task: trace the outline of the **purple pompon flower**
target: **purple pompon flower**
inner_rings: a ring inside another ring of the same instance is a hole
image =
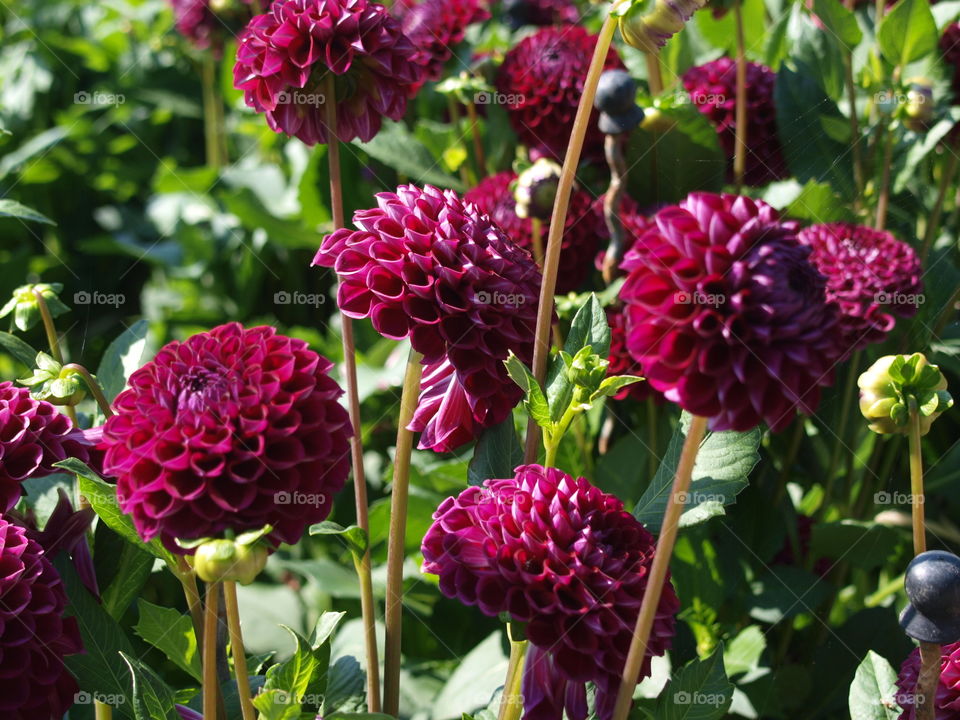
[[[603,720],[610,718],[654,554],[655,540],[615,496],[604,493],[583,478],[575,479],[557,469],[527,464],[516,469],[514,478],[489,480],[444,501],[434,514],[434,522],[423,539],[424,572],[438,575],[441,593],[494,616],[505,612],[524,624],[531,645],[523,679],[524,717],[530,720],[561,720],[565,711],[569,720],[586,720],[586,682],[597,684],[597,716]],[[646,655],[638,680],[649,675],[651,657],[662,655],[671,645],[679,602],[669,581],[663,589]]]
[[[621,265],[628,275],[620,294],[627,311],[627,347],[651,385],[690,412],[710,418],[714,430],[747,430],[764,421],[775,431],[789,425],[797,410],[811,414],[819,404],[820,386],[830,384],[840,352],[838,337],[838,309],[825,298],[826,279],[809,260],[810,249],[798,242],[796,223],[783,221],[775,210],[764,202],[740,196],[694,193],[678,205],[664,208],[653,217],[653,224],[637,241]]]
[[[352,219],[357,230],[341,229],[325,237],[312,264],[334,268],[339,277],[338,305],[350,318],[369,318],[379,334],[391,339],[409,338],[414,349],[422,354],[426,370],[419,406],[410,429],[422,432],[419,446],[441,452],[451,451],[484,429],[505,419],[523,395],[507,374],[503,363],[511,350],[527,364],[531,360],[541,275],[529,253],[512,242],[488,216],[450,190],[408,185],[377,196],[378,207],[357,212]]]
[[[800,242],[812,248],[811,261],[827,279],[826,296],[828,300],[836,302],[840,311],[841,344],[845,354],[870,344],[882,342],[895,325],[894,314],[904,318],[914,316],[923,300],[922,270],[918,256],[911,246],[897,239],[889,232],[847,223],[832,223],[808,227],[798,234]]]
[[[324,104],[335,99],[337,106],[337,137],[345,143],[357,137],[366,143],[379,132],[383,116],[397,121],[405,114],[407,101],[420,79],[422,68],[415,60],[416,50],[401,30],[399,24],[382,5],[366,0],[275,0],[267,13],[255,16],[241,35],[234,70],[234,86],[243,91],[246,104],[264,114],[271,129],[297,137],[308,145],[328,142]],[[326,75],[333,73],[336,98],[327,98]]]
[[[934,702],[935,720],[953,720],[960,716],[960,642],[941,646],[941,671]],[[915,697],[916,685],[921,666],[919,648],[915,648],[902,663],[897,681],[898,693],[896,699],[903,711],[898,720],[916,720],[916,706]]]
[[[0,625],[4,629],[0,635],[0,716],[7,720],[52,720],[61,718],[73,703],[78,684],[62,662],[65,656],[84,652],[75,618],[62,617],[68,601],[61,579],[39,544],[29,537],[25,529],[0,518]]]
[[[88,462],[92,446],[82,431],[74,427],[70,419],[51,403],[33,399],[28,389],[18,387],[9,382],[2,382],[0,386],[0,512],[5,512],[16,505],[23,493],[22,484],[26,479],[47,476],[60,471],[52,465],[71,457]]]
[[[394,11],[399,17],[402,30],[416,49],[415,61],[424,68],[421,78],[415,85],[416,90],[427,82],[442,78],[444,66],[454,55],[453,48],[463,41],[468,26],[488,19],[490,15],[482,0],[421,0],[412,6],[394,5]]]
[[[272,540],[296,543],[307,526],[325,519],[349,472],[349,439],[353,432],[345,409],[337,402],[343,391],[328,374],[333,364],[308,348],[304,341],[280,335],[270,327],[245,328],[233,322],[164,346],[153,360],[131,375],[128,388],[114,402],[116,413],[104,426],[105,472],[116,477],[121,510],[131,515],[140,535],[146,540],[159,536],[171,550],[183,552],[173,540],[222,536],[227,529],[239,532],[273,526]]]

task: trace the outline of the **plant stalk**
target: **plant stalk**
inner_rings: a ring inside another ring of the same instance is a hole
[[[664,89],[658,51],[644,53],[645,57],[648,74],[648,84],[650,93],[652,97],[656,97],[662,93]]]
[[[864,186],[864,174],[861,150],[859,144],[860,138],[859,121],[856,106],[856,89],[853,72],[852,50],[847,50],[844,56],[845,82],[850,110],[851,147],[854,181],[856,193],[855,198],[855,204],[859,206]]]
[[[695,462],[699,447],[706,433],[708,419],[700,416],[693,416],[685,438],[671,491],[668,497],[662,525],[648,581],[646,586],[618,692],[612,720],[626,720],[632,704],[632,697],[647,649],[647,645],[665,582],[679,526],[679,522],[685,503],[682,499],[689,489]]]
[[[916,556],[926,551],[924,504],[923,470],[921,448],[920,419],[915,400],[911,398],[909,402],[910,406],[909,429],[909,460],[911,480],[911,503],[914,551]]]
[[[408,359],[403,386],[394,464],[388,548],[385,624],[386,629],[383,703],[383,713],[397,716],[399,709],[401,650],[402,592],[410,464],[413,446],[414,433],[408,427],[416,410],[423,368],[421,364],[422,355],[411,348]]]
[[[212,53],[205,53],[201,63],[201,77],[203,92],[203,107],[206,159],[207,165],[212,167],[219,168],[223,165],[223,159],[220,152],[221,145],[219,121],[220,116],[217,107],[218,99],[216,91],[216,61]]]
[[[958,167],[960,145],[960,141],[948,144],[947,151],[950,156],[945,167],[942,172],[939,184],[937,198],[926,225],[920,255],[921,263],[925,263],[933,243],[936,237],[946,197],[951,186]]]
[[[747,149],[747,113],[746,80],[747,63],[745,51],[745,38],[741,0],[736,0],[733,7],[735,20],[737,49],[736,54],[736,79],[735,122],[736,126],[734,159],[733,166],[734,182],[737,194],[741,192],[744,181]]]
[[[471,131],[474,149],[474,157],[477,173],[477,177],[481,179],[487,175],[485,154],[479,126],[479,120],[475,105],[472,99],[468,99],[466,103],[467,115],[469,121],[471,125]]]
[[[203,639],[204,623],[203,606],[200,598],[195,574],[182,555],[177,557],[178,566],[175,570],[171,567],[181,584],[191,617],[198,647],[203,647]]]
[[[113,715],[111,706],[101,702],[99,700],[95,700],[95,720],[112,720]]]
[[[527,639],[519,639],[514,637],[514,623],[508,623],[507,628],[511,647],[506,677],[498,713],[498,720],[520,720],[523,707],[523,701],[521,689],[528,643]]]
[[[215,720],[217,716],[217,702],[219,691],[217,679],[217,635],[220,583],[215,583],[206,584],[202,663],[202,698],[203,720]]]
[[[109,418],[114,414],[109,402],[106,398],[99,383],[93,376],[88,369],[81,365],[76,363],[70,363],[63,366],[64,370],[72,370],[82,376],[86,384],[93,395],[105,418]]]
[[[237,685],[243,720],[256,720],[256,712],[252,703],[248,672],[242,635],[236,585],[236,581],[225,581],[223,587],[230,638],[231,654],[233,659]]]
[[[875,221],[874,225],[875,229],[882,230],[885,228],[889,204],[891,177],[891,167],[894,144],[894,135],[893,131],[888,129],[884,154],[881,185],[876,211]]]

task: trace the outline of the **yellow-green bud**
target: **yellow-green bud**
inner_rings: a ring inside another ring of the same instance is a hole
[[[675,34],[680,31],[695,12],[706,4],[706,0],[655,0],[651,10],[649,2],[635,2],[625,14],[620,17],[619,27],[626,43],[647,53],[655,53]]]
[[[206,582],[234,581],[244,585],[250,584],[265,566],[269,553],[267,547],[259,543],[249,545],[226,539],[213,539],[205,542],[197,547],[192,562],[198,577]]]
[[[922,354],[915,352],[912,356],[896,355],[882,357],[859,377],[860,398],[859,405],[861,413],[869,422],[870,429],[880,434],[908,434],[911,409],[915,408],[918,415],[921,435],[927,434],[934,420],[954,403],[947,389],[947,381],[937,366],[930,364]]]
[[[62,289],[62,285],[58,283],[40,283],[23,285],[15,289],[11,298],[0,310],[0,319],[12,313],[15,327],[25,332],[41,321],[42,317],[36,293],[41,295],[52,317],[56,317],[70,310],[59,299],[58,294]]]
[[[906,96],[906,102],[904,108],[904,126],[916,132],[922,132],[926,130],[934,114],[934,105],[933,90],[928,80],[921,78],[914,78],[910,83]]]
[[[39,352],[36,359],[36,367],[30,377],[20,379],[16,382],[29,388],[32,396],[39,400],[43,400],[55,405],[66,406],[76,406],[86,395],[85,385],[82,377],[77,370],[70,368],[65,368],[47,353]]]

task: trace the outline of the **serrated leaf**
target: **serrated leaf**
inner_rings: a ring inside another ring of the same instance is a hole
[[[112,403],[115,398],[123,389],[130,374],[146,361],[145,355],[149,325],[146,320],[140,320],[129,327],[110,344],[104,354],[96,374],[108,401]]]
[[[52,225],[56,226],[56,223],[45,215],[16,201],[8,199],[0,199],[0,217],[10,217]]]
[[[857,669],[849,691],[849,708],[851,720],[898,720],[902,711],[896,700],[898,692],[897,683],[897,674],[888,661],[870,650]]]
[[[936,50],[939,37],[936,24],[928,0],[900,0],[883,17],[876,37],[882,54],[893,65],[903,67],[924,57]]]
[[[8,332],[0,332],[0,347],[29,368],[34,368],[35,357],[39,354],[30,345]]]
[[[708,431],[699,449],[686,502],[686,513],[695,512],[694,518],[700,522],[723,512],[723,507],[734,502],[737,494],[746,487],[748,475],[759,460],[760,428],[742,432],[733,431],[713,432]],[[634,508],[633,515],[652,531],[659,531],[681,452],[686,430],[689,425],[690,415],[684,411],[679,425],[670,442],[663,460],[654,478]],[[692,521],[681,518],[681,524],[690,525]]]
[[[309,535],[335,535],[340,536],[354,555],[361,558],[366,552],[369,545],[369,540],[366,532],[355,524],[348,527],[344,527],[332,521],[325,521],[312,525],[309,529]]]
[[[175,609],[158,606],[141,599],[138,604],[139,618],[134,628],[135,633],[145,641],[163,652],[168,659],[197,681],[202,681],[201,662],[192,620],[189,614],[182,614]]]
[[[710,656],[702,660],[694,660],[675,673],[659,697],[655,716],[660,720],[718,720],[726,715],[732,701],[734,686],[727,678],[723,657],[724,649],[721,643]]]
[[[543,392],[532,373],[512,352],[504,363],[509,375],[524,392],[526,396],[525,404],[531,417],[542,428],[549,427],[552,423],[549,406]]]
[[[120,655],[128,667],[132,677],[133,691],[132,703],[135,720],[181,720],[175,706],[174,693],[158,674],[147,666],[126,653],[121,651]]]
[[[468,483],[472,485],[481,485],[486,479],[512,477],[514,469],[522,463],[523,453],[520,440],[515,429],[512,412],[505,420],[483,431],[478,441],[468,467]]]

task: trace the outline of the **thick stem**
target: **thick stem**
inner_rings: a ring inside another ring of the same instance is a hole
[[[588,70],[561,172],[550,224],[539,300],[534,349],[533,372],[538,382],[542,384],[545,378],[550,346],[549,337],[553,312],[554,298],[563,231],[576,172],[590,120],[598,82],[617,26],[617,19],[608,14],[600,31],[590,66]],[[526,440],[525,463],[532,463],[536,458],[539,442],[539,429],[532,419],[528,423]]]
[[[202,664],[202,694],[203,720],[215,720],[217,716],[217,699],[219,695],[217,677],[217,639],[218,611],[220,588],[218,583],[208,583],[206,587],[204,621]]]
[[[341,312],[342,342],[344,361],[344,377],[349,418],[354,431],[350,441],[357,524],[365,533],[369,533],[368,502],[363,459],[362,429],[354,336],[352,320]],[[368,549],[357,568],[361,592],[361,608],[364,630],[367,671],[367,705],[370,712],[380,712],[380,691],[379,662],[376,638],[376,608],[372,590],[370,557]],[[340,163],[340,145],[336,135],[337,117],[334,76],[328,72],[325,84],[325,120],[328,130],[327,154],[329,167],[332,216],[335,230],[345,226]]]
[[[520,639],[514,638],[514,629],[513,624],[508,624],[508,634],[510,638],[511,649],[506,677],[498,713],[498,720],[520,720],[523,707],[523,699],[521,691],[524,668],[528,643],[526,639]]]
[[[205,53],[201,65],[201,77],[203,92],[203,106],[205,141],[206,161],[209,166],[219,168],[222,164],[222,159],[220,155],[220,141],[219,116],[216,106],[218,101],[215,87],[216,81],[216,61],[212,53]]]
[[[941,667],[941,647],[934,643],[920,642],[921,667],[918,676],[915,692],[916,708],[915,720],[935,720],[936,712],[935,699],[940,677]]]
[[[407,364],[403,386],[394,464],[388,548],[385,624],[386,628],[383,705],[383,713],[397,716],[399,708],[401,649],[402,593],[403,571],[409,484],[409,470],[413,446],[414,432],[408,429],[416,409],[422,373],[421,354],[411,349]]]
[[[740,0],[736,0],[734,7],[737,46],[736,59],[735,138],[735,150],[733,166],[734,182],[738,195],[743,185],[745,172],[747,148],[747,113],[746,80],[747,63],[745,51],[745,38],[742,9],[742,4]]]
[[[99,383],[85,367],[76,363],[70,363],[63,366],[63,370],[71,370],[81,375],[89,389],[93,395],[105,418],[109,418],[114,414],[109,402],[106,398]]]
[[[204,623],[203,608],[199,593],[195,574],[182,556],[178,556],[178,568],[174,571],[181,584],[191,617],[198,647],[203,647],[203,637]]]
[[[663,83],[658,51],[644,53],[645,57],[648,74],[648,83],[651,96],[655,97],[663,92]]]
[[[946,145],[949,156],[947,163],[941,174],[937,197],[934,206],[928,219],[920,255],[921,263],[925,263],[933,242],[936,237],[946,197],[952,184],[958,167],[960,142],[956,142]]]
[[[641,604],[623,673],[623,678],[618,692],[612,720],[626,720],[632,703],[632,697],[647,650],[647,645],[661,596],[674,546],[681,516],[685,503],[685,497],[690,485],[696,457],[707,428],[707,417],[693,416],[685,438],[671,491],[668,497],[662,525],[648,581]]]
[[[231,654],[233,659],[237,685],[243,720],[256,720],[256,712],[252,703],[248,672],[242,636],[236,585],[235,581],[225,581],[223,587],[230,638]]]
[[[95,720],[112,720],[113,716],[112,707],[97,700],[95,700]]]
[[[915,401],[911,397],[910,402],[909,433],[909,460],[911,480],[911,499],[914,550],[915,555],[926,551],[924,503],[923,470],[921,448],[920,418]]]
[[[64,360],[58,335],[48,306],[40,291],[34,290],[33,293],[38,305],[51,353],[51,355],[57,363],[62,364]]]

